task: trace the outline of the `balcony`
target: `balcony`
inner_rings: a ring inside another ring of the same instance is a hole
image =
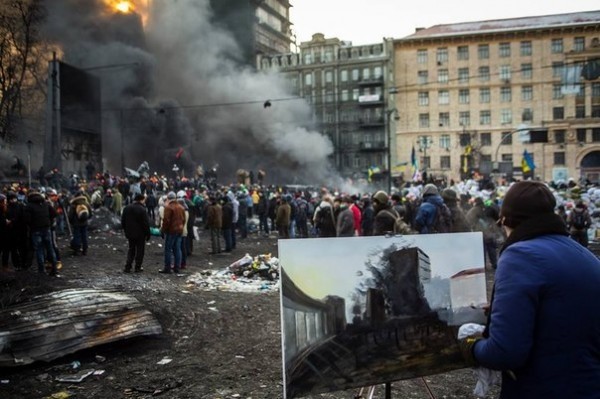
[[[376,86],[383,85],[383,78],[384,77],[380,76],[379,77],[361,78],[358,83],[359,86]]]
[[[377,152],[386,150],[387,148],[384,141],[376,141],[374,142],[360,142],[359,147],[360,151],[369,152]]]
[[[359,118],[359,125],[364,128],[377,127],[381,127],[385,126],[385,122],[383,118]]]

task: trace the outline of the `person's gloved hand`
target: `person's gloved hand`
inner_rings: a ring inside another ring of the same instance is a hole
[[[459,347],[464,359],[466,364],[470,367],[474,367],[479,366],[474,356],[473,352],[473,348],[476,342],[483,339],[481,333],[477,333],[477,334],[469,336],[465,338],[458,340]]]

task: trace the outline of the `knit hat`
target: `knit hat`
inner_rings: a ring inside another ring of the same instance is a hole
[[[431,195],[438,195],[439,193],[437,187],[433,184],[430,183],[430,184],[425,185],[422,196]]]
[[[167,194],[167,198],[168,200],[172,200],[176,199],[176,195],[175,192],[171,191]]]
[[[540,182],[530,181],[521,181],[511,185],[504,198],[501,209],[500,216],[503,220],[503,224],[509,227],[514,228],[526,220],[535,217],[546,215],[553,215],[556,204],[555,197],[546,185]]]
[[[457,202],[458,200],[458,196],[456,191],[450,188],[447,188],[443,190],[441,195],[444,201]]]
[[[373,199],[380,203],[384,205],[388,203],[389,199],[388,194],[383,191],[378,191],[373,195]]]

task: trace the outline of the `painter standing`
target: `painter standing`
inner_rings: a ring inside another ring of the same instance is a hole
[[[569,237],[564,220],[554,213],[556,201],[548,187],[541,182],[524,181],[513,184],[509,189],[501,206],[500,221],[508,237],[501,249],[487,327],[481,339],[467,339],[466,344],[466,355],[483,367],[502,371],[502,385],[500,398],[600,398],[600,262],[596,256]]]
[[[122,212],[121,221],[123,229],[129,245],[128,250],[126,264],[124,270],[125,273],[130,273],[135,260],[135,272],[140,272],[144,270],[142,266],[145,249],[145,244],[150,238],[150,228],[148,215],[144,204],[145,198],[144,194],[139,193],[134,196],[134,202],[126,206]]]

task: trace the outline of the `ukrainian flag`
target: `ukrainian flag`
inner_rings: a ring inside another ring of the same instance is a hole
[[[468,170],[469,161],[468,163],[469,159],[468,157],[472,154],[472,149],[471,145],[467,145],[465,149],[465,152],[463,158],[463,166],[462,164],[463,173],[467,173],[469,169]]]
[[[532,156],[527,150],[524,150],[521,164],[523,173],[528,173],[534,171],[536,167]]]

